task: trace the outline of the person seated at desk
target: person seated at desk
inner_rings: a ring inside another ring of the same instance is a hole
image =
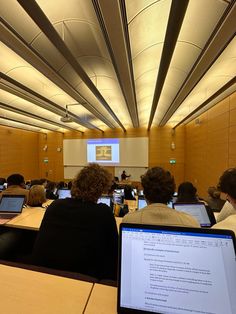
[[[126,175],[126,171],[124,169],[121,175],[121,180],[123,181],[130,177],[132,175]]]
[[[212,210],[216,212],[220,212],[225,203],[225,200],[222,200],[220,197],[220,191],[214,186],[212,186],[208,188],[208,195],[209,195],[207,199],[206,200],[207,203]]]
[[[45,192],[43,185],[34,185],[30,188],[29,193],[29,195],[27,205],[31,207],[42,207],[43,203],[47,202],[46,201],[46,197]]]
[[[197,196],[197,190],[193,185],[191,182],[186,181],[186,182],[181,183],[178,188],[178,195],[176,201],[176,203],[190,203],[199,202],[199,200]]]
[[[0,195],[1,198],[1,195],[9,194],[16,195],[25,195],[25,203],[27,203],[28,199],[29,192],[25,187],[24,177],[20,174],[11,174],[7,179],[7,189],[4,190]]]
[[[46,188],[46,198],[49,199],[53,200],[58,199],[58,195],[55,194],[57,191],[56,185],[57,186],[56,182],[48,181]]]
[[[133,193],[133,187],[132,189],[131,185],[125,185],[124,188],[124,200],[135,200],[137,199],[133,196],[132,191]]]
[[[101,203],[97,204],[98,199],[103,193],[107,192],[111,183],[111,178],[109,172],[97,164],[91,164],[81,170],[74,180],[71,191],[72,198],[55,200],[47,209],[41,224],[38,236],[33,249],[32,260],[34,264],[58,269],[77,272],[101,279],[110,279],[115,280],[117,275],[118,233],[115,219],[110,207]]]
[[[183,212],[179,212],[172,208],[169,208],[167,205],[171,200],[175,190],[175,182],[173,176],[167,171],[159,167],[155,167],[150,169],[141,177],[141,181],[143,188],[143,192],[146,199],[148,205],[140,210],[128,214],[123,218],[123,222],[133,223],[148,224],[170,225],[179,226],[200,227],[198,222],[191,216]]]
[[[218,187],[220,191],[226,194],[226,197],[227,201],[221,211],[219,215],[220,216],[217,220],[217,222],[213,227],[213,228],[220,229],[228,229],[232,230],[236,235],[236,168],[230,168],[223,173],[219,180],[219,184]],[[224,219],[222,220],[223,215],[224,215]],[[222,213],[223,209],[225,211]]]

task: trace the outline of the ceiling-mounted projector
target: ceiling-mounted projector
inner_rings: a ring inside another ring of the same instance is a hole
[[[68,123],[73,122],[71,118],[71,116],[70,118],[67,114],[63,117],[61,117],[60,121],[66,123]]]
[[[71,117],[69,117],[68,112],[68,107],[66,104],[66,109],[65,116],[63,117],[61,117],[60,121],[66,123],[74,122],[73,121]]]

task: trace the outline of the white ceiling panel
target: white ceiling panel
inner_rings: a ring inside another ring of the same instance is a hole
[[[223,89],[226,84],[231,84],[231,91],[235,90],[234,80],[236,71],[236,53],[234,36],[236,32],[236,1],[228,0],[182,0],[181,5],[175,0],[110,0],[69,0],[50,1],[46,0],[0,0],[0,112],[7,118],[20,121],[18,126],[17,122],[1,119],[0,123],[10,124],[21,128],[27,123],[36,124],[35,128],[26,125],[26,129],[30,128],[39,131],[46,127],[53,130],[65,132],[69,129],[85,132],[88,128],[102,131],[113,128],[120,128],[124,131],[135,126],[147,127],[168,124],[174,127],[190,116],[203,106],[208,107],[207,100],[211,97],[218,97],[217,91]],[[63,123],[60,118],[66,115],[66,107],[73,122]],[[171,26],[176,16],[182,16],[179,28]],[[43,119],[39,119],[28,115],[33,114]]]

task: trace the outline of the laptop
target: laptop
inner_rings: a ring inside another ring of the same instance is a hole
[[[174,203],[173,206],[176,210],[180,211],[185,212],[191,215],[197,219],[201,227],[210,227],[216,223],[215,216],[214,218],[214,214],[208,207],[207,208],[203,202],[197,202],[195,203]]]
[[[22,212],[23,206],[25,202],[25,196],[23,195],[13,195],[3,194],[0,201],[0,224],[3,224],[20,214]]]
[[[71,197],[71,190],[67,189],[58,189],[57,191],[58,199],[72,198]]]
[[[98,199],[97,203],[103,203],[110,207],[112,207],[112,201],[110,196],[102,196]]]
[[[139,210],[147,206],[147,202],[144,196],[138,196],[138,210]]]
[[[232,231],[215,229],[174,227],[151,225],[129,224],[121,223],[120,228],[119,263],[118,290],[117,310],[119,314],[132,313],[186,314],[191,313],[236,314],[236,269],[235,236]]]

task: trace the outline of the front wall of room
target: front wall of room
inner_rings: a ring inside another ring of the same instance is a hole
[[[11,174],[15,173],[19,173],[23,175],[27,181],[33,177],[38,179],[39,173],[39,169],[38,165],[39,161],[38,156],[38,149],[39,145],[38,140],[38,133],[16,129],[14,128],[1,126],[0,129],[0,177],[7,177]]]
[[[195,184],[198,190],[199,195],[203,197],[207,197],[207,190],[209,186],[217,185],[219,177],[225,169],[236,166],[236,92],[220,102],[215,106],[203,114],[198,118],[199,124],[195,120],[186,125],[185,158],[185,178]]]
[[[23,174],[26,179],[42,177],[46,177],[55,181],[63,180],[63,138],[70,138],[133,137],[149,137],[149,166],[161,166],[170,170],[175,177],[177,185],[183,181],[188,180],[194,183],[198,189],[200,196],[206,197],[207,188],[212,185],[216,185],[219,177],[226,168],[236,166],[236,92],[206,112],[199,117],[200,125],[193,121],[185,126],[178,127],[173,135],[171,128],[167,127],[160,128],[154,127],[149,131],[142,129],[130,129],[125,133],[120,130],[108,130],[103,133],[95,131],[88,131],[83,134],[76,132],[67,132],[63,137],[63,133],[51,132],[45,134],[26,131],[5,127],[0,127],[0,157],[1,167],[0,176],[5,177],[14,172],[19,172]],[[170,164],[170,158],[176,159],[176,164]],[[114,175],[114,167],[108,167],[109,171]],[[171,143],[175,143],[175,149],[171,149]]]

